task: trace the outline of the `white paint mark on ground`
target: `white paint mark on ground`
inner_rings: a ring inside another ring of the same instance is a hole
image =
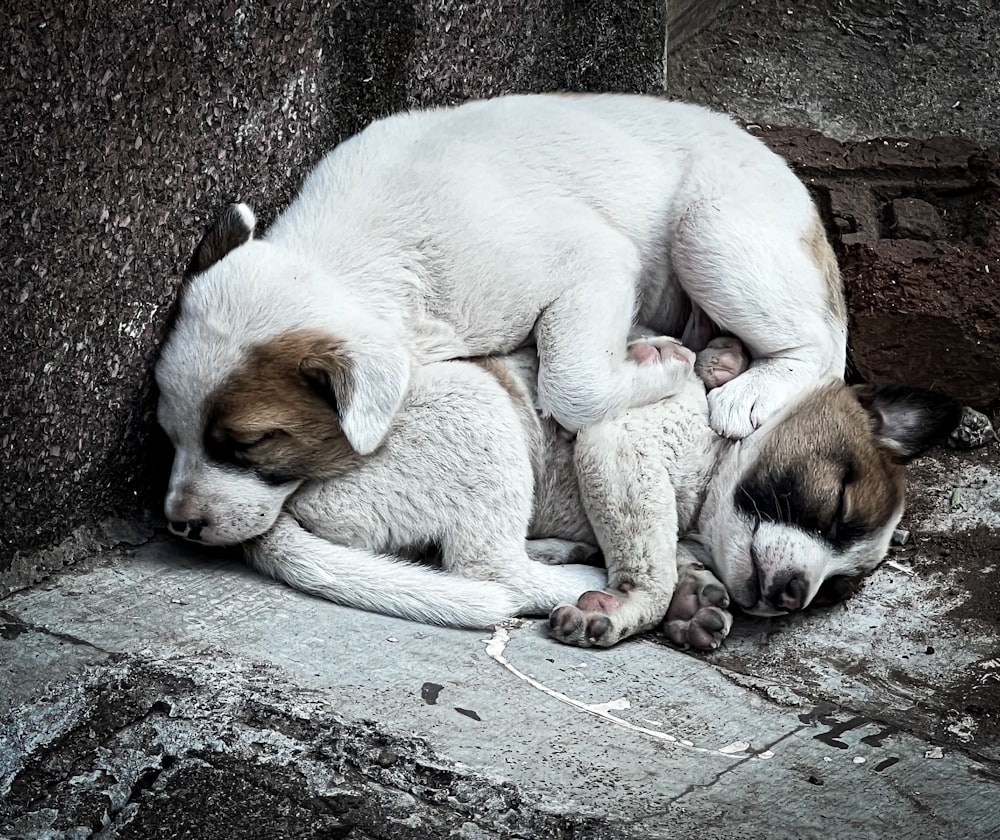
[[[719,749],[719,752],[726,755],[733,755],[746,753],[750,748],[750,743],[746,741],[736,741]]]
[[[717,750],[695,746],[689,739],[683,739],[669,733],[638,725],[612,714],[611,712],[631,708],[628,699],[622,698],[599,704],[587,704],[549,687],[536,678],[521,671],[506,658],[505,650],[510,638],[510,630],[506,627],[498,624],[491,638],[485,640],[487,655],[515,676],[547,695],[565,704],[624,728],[665,742],[674,743],[699,753],[731,756],[745,753],[751,749],[750,742],[739,741]],[[769,759],[775,754],[769,750],[748,757],[758,759]],[[735,745],[740,745],[740,750],[732,750]]]
[[[630,708],[631,704],[625,697],[598,704],[591,704],[587,706],[588,710],[596,714],[602,715],[614,711],[626,710]]]

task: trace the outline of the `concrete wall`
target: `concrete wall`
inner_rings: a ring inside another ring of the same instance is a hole
[[[29,581],[103,544],[144,538],[142,524],[158,507],[170,454],[155,426],[151,363],[184,266],[204,227],[224,203],[240,197],[253,203],[265,225],[293,193],[308,167],[327,148],[379,116],[406,106],[437,104],[512,91],[564,89],[654,91],[661,88],[665,4],[648,0],[510,0],[394,2],[167,2],[59,3],[44,1],[5,12],[8,48],[0,56],[5,141],[0,148],[0,241],[6,276],[0,292],[3,321],[0,350],[2,477],[0,483],[0,591]]]
[[[1000,143],[1000,62],[996,61],[1000,39],[1000,3],[991,0],[744,0],[730,3],[711,25],[693,34],[682,44],[671,44],[667,88],[670,95],[707,104],[756,123],[813,128],[839,140],[858,140],[884,136],[925,138],[940,135],[956,135],[989,145]],[[708,2],[703,0],[697,13],[703,15]]]

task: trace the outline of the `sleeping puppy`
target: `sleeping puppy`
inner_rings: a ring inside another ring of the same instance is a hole
[[[575,463],[581,482],[595,482],[604,488],[588,511],[608,563],[608,588],[586,593],[574,604],[560,605],[549,618],[554,637],[581,646],[612,644],[644,626],[651,577],[669,580],[673,552],[643,550],[653,522],[675,523],[667,508],[674,501],[679,535],[690,530],[689,541],[677,550],[685,569],[665,619],[664,630],[677,645],[714,647],[729,630],[728,620],[719,610],[726,605],[712,578],[693,571],[698,561],[718,576],[734,604],[748,614],[772,616],[843,600],[881,563],[904,508],[904,464],[957,426],[961,405],[939,393],[893,385],[852,387],[840,382],[818,386],[784,409],[746,440],[730,441],[714,436],[702,448],[686,449],[678,459],[669,443],[673,430],[662,426],[663,411],[671,401],[630,410],[625,416],[587,428],[577,437]],[[627,554],[619,556],[616,541],[626,529],[639,535]],[[669,481],[657,471],[664,460],[669,464]]]
[[[711,564],[740,607],[767,615],[806,607],[829,582],[866,574],[880,562],[902,511],[904,463],[954,420],[955,407],[935,395],[901,389],[854,390],[839,382],[816,387],[743,442],[722,440],[710,427],[705,387],[693,372],[694,353],[668,338],[637,337],[627,352],[638,367],[665,367],[681,387],[674,396],[593,425],[575,437],[536,411],[538,361],[530,349],[477,362],[449,361],[414,366],[381,447],[364,455],[352,447],[344,428],[344,412],[366,398],[353,374],[354,348],[305,328],[241,349],[248,365],[216,391],[196,418],[176,417],[161,403],[160,419],[173,439],[197,438],[209,457],[174,470],[191,483],[172,483],[165,506],[191,519],[208,510],[212,518],[189,526],[186,536],[211,544],[245,544],[250,565],[302,590],[353,606],[428,622],[481,627],[515,614],[549,612],[555,637],[579,645],[607,645],[656,625],[667,614],[667,632],[677,643],[712,647],[728,631],[727,595],[678,536],[697,530],[702,562]],[[703,356],[702,375],[717,385],[742,370],[736,342]],[[609,572],[576,563],[545,566],[536,559],[575,559],[580,544],[601,546]],[[433,548],[440,553],[443,573],[406,559]],[[223,240],[211,230],[195,259]]]
[[[717,331],[739,336],[753,360],[748,372],[711,393],[711,423],[723,436],[742,438],[816,382],[842,376],[845,359],[845,311],[837,267],[809,194],[781,159],[727,118],[699,107],[650,97],[611,94],[512,96],[441,109],[403,113],[376,122],[329,153],[310,174],[294,202],[278,217],[264,239],[254,239],[255,216],[246,205],[233,205],[198,249],[173,328],[158,360],[159,416],[177,451],[166,512],[174,531],[213,540],[244,537],[231,523],[278,507],[295,472],[262,474],[225,468],[276,428],[273,416],[238,439],[216,420],[234,406],[253,406],[261,376],[291,361],[336,398],[343,447],[361,459],[381,447],[410,386],[412,366],[439,360],[502,354],[533,341],[540,359],[537,400],[540,410],[571,432],[682,388],[671,365],[639,365],[626,354],[627,334],[636,321],[700,350]]]

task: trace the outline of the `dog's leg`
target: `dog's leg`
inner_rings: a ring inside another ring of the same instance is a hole
[[[579,434],[576,447],[576,468],[583,502],[604,555],[608,570],[608,587],[601,591],[587,591],[574,603],[563,603],[550,614],[550,631],[557,640],[580,646],[609,646],[628,636],[652,629],[660,622],[667,609],[677,580],[676,555],[678,520],[673,486],[665,462],[642,451],[644,436],[631,428],[626,418],[594,426]]]
[[[574,564],[594,565],[601,562],[600,550],[597,546],[583,542],[552,538],[528,539],[525,546],[529,558],[534,562],[552,566]]]
[[[752,359],[749,370],[709,393],[712,427],[722,436],[743,439],[808,388],[827,378],[842,378],[846,359],[846,311],[835,258],[808,197],[793,194],[787,206],[764,204],[768,191],[720,189],[711,199],[692,202],[679,223],[671,256],[678,281],[692,300],[725,333],[732,333],[744,342]]]
[[[673,644],[684,649],[709,650],[717,648],[729,634],[732,624],[732,616],[728,609],[730,599],[724,586],[708,568],[698,560],[697,554],[683,540],[678,546],[678,582],[660,630]]]
[[[251,567],[296,589],[343,605],[432,624],[461,627],[486,627],[516,614],[521,607],[521,596],[499,582],[475,579],[442,572],[386,555],[336,544],[316,536],[302,528],[292,517],[284,513],[269,532],[245,545],[247,561]]]
[[[666,340],[655,346],[661,351],[639,359],[627,352],[628,338],[635,314],[640,264],[633,245],[600,225],[572,232],[571,244],[561,250],[566,258],[555,267],[561,292],[543,311],[536,324],[534,335],[539,358],[538,407],[573,433],[631,407],[649,404],[676,393],[685,381],[693,361],[693,354],[677,342]]]

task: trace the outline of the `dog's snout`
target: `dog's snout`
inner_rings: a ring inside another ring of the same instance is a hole
[[[803,609],[808,590],[805,582],[801,575],[795,572],[787,572],[775,577],[765,596],[769,603],[777,609],[785,611],[793,611]]]
[[[208,523],[203,519],[190,519],[192,520],[174,521],[169,521],[169,528],[172,532],[189,540],[198,541],[201,539],[201,533]]]

